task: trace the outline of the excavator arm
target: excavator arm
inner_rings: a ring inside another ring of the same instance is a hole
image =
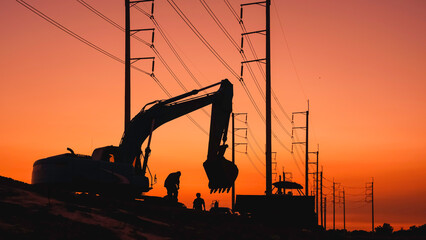
[[[141,147],[143,143],[152,133],[155,129],[168,122],[211,104],[212,108],[208,150],[207,159],[203,164],[207,175],[209,179],[209,188],[213,191],[220,191],[229,190],[233,184],[238,174],[238,168],[232,163],[224,158],[224,154],[227,146],[226,144],[229,120],[232,109],[233,85],[226,79],[220,82],[204,88],[192,91],[176,97],[161,101],[154,101],[149,109],[145,110],[146,105],[131,121],[124,133],[120,144],[117,151],[114,156],[116,162],[132,163],[136,160],[136,168],[139,164],[140,173],[145,175],[149,152],[149,143],[145,156],[142,169],[140,166],[140,161]],[[220,83],[219,91],[192,98],[188,98],[206,89],[219,85]]]

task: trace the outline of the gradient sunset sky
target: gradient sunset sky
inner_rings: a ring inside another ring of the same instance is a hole
[[[426,0],[351,1],[273,1],[271,6],[272,88],[284,110],[273,100],[273,110],[285,129],[273,117],[272,128],[277,138],[272,139],[272,149],[276,152],[277,172],[291,172],[294,181],[304,184],[304,150],[297,146],[291,155],[291,112],[306,111],[308,98],[310,102],[310,149],[315,152],[319,143],[321,165],[324,169],[324,192],[327,196],[327,228],[332,226],[331,187],[333,178],[346,193],[346,225],[348,229],[371,229],[371,204],[365,202],[365,184],[374,178],[376,225],[390,223],[396,230],[426,223],[426,22]],[[0,1],[0,77],[1,81],[0,94],[0,175],[30,183],[33,162],[38,159],[64,153],[69,146],[77,153],[90,155],[95,147],[119,144],[124,126],[124,65],[91,48],[52,25],[13,0]],[[166,0],[155,0],[154,16],[202,87],[227,78],[234,84],[234,112],[248,114],[248,153],[236,153],[236,160],[240,173],[236,183],[237,194],[263,194],[265,190],[264,165],[265,126],[239,81],[210,52],[181,19]],[[210,194],[202,164],[206,158],[208,136],[184,116],[165,125],[154,132],[149,167],[159,180],[149,195],[164,196],[166,192],[163,183],[167,174],[178,170],[182,171],[180,200],[190,208],[196,192],[200,192],[208,205],[216,199],[224,206],[230,206],[230,194]],[[94,14],[77,1],[26,0],[26,2],[75,33],[119,58],[124,59],[124,33]],[[242,59],[237,50],[220,30],[198,0],[174,1],[222,58],[239,74]],[[150,76],[133,70],[132,75],[132,117],[148,102],[168,97]],[[198,87],[167,46],[157,30],[154,45],[189,91]],[[224,1],[206,0],[208,4],[236,42],[240,42],[241,28]],[[115,22],[124,27],[124,0],[85,0],[90,5]],[[265,22],[264,7],[250,6],[245,9],[243,20],[248,31],[263,30]],[[173,78],[161,62],[156,60],[154,74],[173,96],[185,92]],[[244,81],[264,116],[265,110],[264,101],[253,79],[245,67]],[[153,24],[148,17],[132,8],[132,28],[153,28]],[[132,57],[156,56],[148,46],[132,39]],[[258,57],[264,58],[264,35],[251,36]],[[200,110],[190,115],[208,132],[210,118]],[[254,71],[263,92],[265,83],[257,64],[252,64]],[[336,207],[336,228],[342,228],[342,205]],[[135,64],[150,73],[151,63],[141,61]],[[239,15],[241,1],[230,0],[231,5]],[[296,116],[294,126],[304,126],[303,116]],[[141,32],[138,37],[150,42],[152,36]],[[245,42],[245,51],[249,59],[254,58]],[[236,127],[247,127],[243,121],[236,121]],[[299,130],[298,139],[303,140],[304,132]],[[138,4],[143,9],[150,9],[148,4]],[[239,137],[237,142],[247,142]],[[229,150],[226,158],[232,158]]]

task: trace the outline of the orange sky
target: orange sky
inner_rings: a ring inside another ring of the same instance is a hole
[[[320,143],[320,164],[324,166],[324,176],[329,180],[335,179],[347,191],[347,229],[370,229],[370,205],[363,201],[365,183],[375,177],[376,225],[388,222],[397,229],[426,223],[425,148],[426,92],[426,3],[422,1],[389,1],[371,1],[273,1],[271,22],[272,26],[272,87],[287,113],[306,110],[306,101],[310,98],[310,146],[313,152]],[[62,153],[69,147],[82,154],[90,154],[94,148],[111,144],[118,145],[123,131],[124,93],[124,66],[87,46],[56,28],[14,1],[0,1],[1,52],[0,127],[0,174],[30,183],[33,162],[38,159]],[[234,112],[248,112],[248,124],[252,132],[249,137],[248,157],[240,152],[236,156],[240,174],[237,180],[237,194],[263,194],[266,182],[256,168],[264,174],[264,156],[255,141],[263,148],[265,140],[264,126],[240,84],[202,44],[164,0],[156,0],[155,17],[201,84],[207,85],[228,77],[234,85]],[[201,192],[208,205],[217,198],[222,205],[230,206],[230,195],[208,194],[207,181],[202,165],[206,158],[207,136],[184,117],[164,125],[154,133],[149,165],[152,172],[157,174],[159,182],[149,194],[163,197],[166,193],[162,183],[169,172],[182,170],[180,200],[189,207],[196,192]],[[76,1],[42,1],[28,0],[27,2],[79,35],[124,60],[124,34],[95,15]],[[175,1],[207,40],[238,74],[242,58],[208,15],[199,1]],[[132,115],[136,114],[146,102],[167,97],[149,76],[133,71],[132,76]],[[277,153],[278,171],[291,171],[295,181],[303,183],[304,179],[295,163],[303,170],[303,161],[296,153],[294,157],[273,138],[273,151]],[[179,64],[157,31],[155,45],[188,90],[198,87]],[[241,32],[238,23],[223,2],[208,0],[209,5],[239,44]],[[124,1],[87,0],[88,3],[119,24],[124,24]],[[244,21],[249,31],[261,30],[264,24],[263,8],[252,6],[245,11]],[[174,96],[184,92],[158,60],[154,74]],[[136,11],[132,11],[132,26],[137,29],[154,27],[149,19]],[[246,68],[245,81],[264,115],[264,103]],[[132,41],[132,57],[154,56],[152,50],[136,41]],[[273,120],[273,130],[285,147],[291,149],[291,137]],[[199,110],[191,116],[208,131],[209,118]],[[263,35],[252,37],[259,58],[264,56]],[[273,101],[274,111],[290,133],[291,124]],[[337,206],[336,228],[342,228],[342,206]],[[332,227],[331,202],[328,202],[328,227]],[[327,200],[331,199],[329,181],[325,181]],[[260,85],[264,88],[263,79],[254,64]],[[140,62],[138,66],[150,71],[149,64]],[[238,13],[240,1],[231,1]],[[303,125],[303,119],[297,118],[296,125]],[[140,37],[149,41],[150,37],[142,33]],[[237,122],[237,127],[245,127],[244,123]],[[247,45],[246,52],[251,59]]]

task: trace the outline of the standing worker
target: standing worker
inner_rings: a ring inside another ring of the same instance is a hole
[[[202,195],[200,193],[196,193],[196,197],[197,197],[193,202],[193,209],[200,211],[205,211],[205,203],[204,198],[203,200],[200,196]]]
[[[165,181],[164,186],[167,190],[167,195],[168,199],[173,200],[177,202],[178,200],[178,188],[179,190],[181,172],[180,171],[176,171],[178,172],[170,173],[168,176]]]

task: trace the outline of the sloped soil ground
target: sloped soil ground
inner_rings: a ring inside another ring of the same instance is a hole
[[[282,230],[280,227],[272,227],[244,217],[215,214],[207,212],[197,212],[179,205],[170,204],[162,198],[148,198],[140,200],[129,200],[107,199],[95,196],[79,195],[64,195],[55,197],[38,192],[30,185],[8,178],[0,177],[0,239],[102,239],[106,240],[113,239],[315,239],[314,233],[308,232]]]
[[[171,204],[167,201],[158,197],[148,197],[137,200],[125,200],[106,198],[96,196],[64,194],[57,196],[34,190],[33,186],[8,178],[0,177],[0,239],[11,239],[16,240],[25,239],[65,239],[100,239],[105,240],[126,239],[151,239],[155,240],[170,239],[284,239],[292,240],[307,239],[370,239],[371,235],[367,234],[363,236],[342,232],[300,229],[293,229],[274,223],[274,215],[271,213],[271,222],[267,223],[261,222],[251,218],[241,216],[218,214],[213,214],[209,212],[197,212],[178,204]],[[399,239],[397,238],[381,238],[376,235],[376,239]],[[414,237],[409,239],[423,239]]]

